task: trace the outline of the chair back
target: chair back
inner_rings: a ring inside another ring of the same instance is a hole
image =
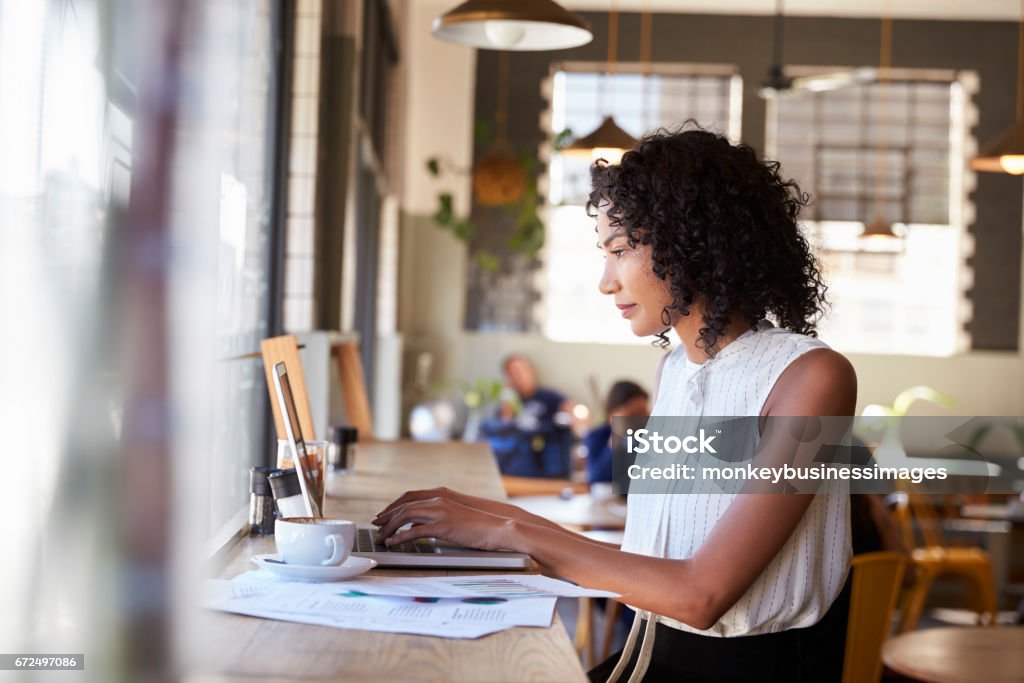
[[[284,361],[288,370],[288,374],[298,413],[299,426],[305,440],[315,440],[316,436],[297,339],[294,335],[285,335],[261,340],[260,344],[268,391],[278,439],[287,439],[274,387],[273,374],[274,365]]]
[[[937,511],[935,501],[946,502],[944,497],[935,495],[917,494],[910,492],[903,492],[899,497],[893,512],[894,518],[901,531],[905,545],[908,549],[946,546],[946,541],[942,532],[943,518]],[[915,531],[920,534],[921,542],[918,542]]]
[[[331,353],[335,361],[340,385],[344,401],[345,412],[349,423],[357,428],[359,441],[373,440],[373,421],[358,344],[352,340],[339,343],[332,344]]]
[[[903,554],[894,552],[872,552],[854,556],[852,563],[852,589],[846,639],[843,678],[843,683],[876,683],[880,680],[882,669],[882,646],[891,631],[893,610],[896,604],[907,559]]]

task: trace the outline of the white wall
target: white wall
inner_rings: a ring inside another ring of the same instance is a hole
[[[468,169],[472,164],[476,53],[474,49],[437,40],[430,34],[433,18],[454,7],[452,0],[404,0],[402,18],[402,58],[405,75],[405,153],[402,183],[403,192],[402,207],[407,214],[431,214],[436,208],[436,195],[443,188],[454,193],[456,210],[462,215],[469,211],[471,195],[468,182],[458,182],[450,172],[440,180],[430,176],[425,169],[425,161],[433,156],[447,160],[457,167]]]

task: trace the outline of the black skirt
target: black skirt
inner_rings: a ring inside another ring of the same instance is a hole
[[[841,683],[850,597],[850,579],[825,615],[818,623],[808,627],[761,635],[733,637],[713,637],[694,634],[657,623],[651,660],[643,680],[647,682],[732,683]],[[621,650],[587,673],[591,682],[605,683],[618,661]],[[639,655],[640,640],[638,636],[631,660],[620,679],[623,683],[628,680]],[[641,636],[646,622],[642,622],[640,628]]]

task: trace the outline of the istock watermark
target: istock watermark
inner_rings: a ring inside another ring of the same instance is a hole
[[[689,454],[698,453],[717,453],[711,443],[715,436],[707,436],[705,430],[701,429],[698,435],[693,435],[682,437],[672,434],[664,437],[656,432],[650,432],[646,429],[626,429],[627,452],[642,454],[650,452],[674,454],[684,452]]]
[[[661,416],[644,419],[613,418],[613,469],[617,490],[632,493],[811,493],[815,492],[886,493],[900,490],[921,493],[974,493],[1019,494],[1024,490],[1024,417],[783,417]]]

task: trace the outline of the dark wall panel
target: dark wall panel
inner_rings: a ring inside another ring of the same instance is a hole
[[[1017,348],[1020,298],[1022,179],[1003,175],[979,174],[977,189],[971,197],[977,207],[976,221],[967,228],[976,239],[975,255],[967,263],[974,271],[974,285],[969,292],[975,316],[966,326],[976,350],[1013,350]],[[1009,22],[964,22],[897,20],[893,27],[893,67],[971,70],[979,73],[981,86],[974,100],[980,119],[971,133],[983,143],[1013,121],[1016,70],[1017,25]],[[743,139],[761,150],[765,139],[765,105],[756,92],[771,59],[772,17],[659,14],[653,19],[653,61],[736,64],[744,80]],[[511,53],[508,132],[513,145],[534,152],[541,143],[540,116],[547,104],[541,97],[540,84],[553,61],[599,61],[607,59],[607,14],[584,13],[595,31],[595,41],[578,49],[541,53]],[[794,17],[786,19],[784,62],[801,65],[870,65],[879,63],[880,20]],[[495,291],[496,279],[471,268],[465,327],[475,329],[494,327],[494,295],[485,302],[485,294]],[[479,51],[477,65],[476,119],[494,121],[499,53]],[[474,206],[472,215],[479,229],[473,245],[501,251],[512,221],[501,212]],[[639,26],[638,14],[620,15],[618,60],[637,61]],[[511,290],[527,280],[528,270],[540,266],[503,258],[503,280]],[[505,310],[500,316],[502,329],[533,330],[527,308],[518,311]],[[509,306],[529,306],[534,296],[497,297]],[[481,146],[474,151],[477,158],[486,151]]]

